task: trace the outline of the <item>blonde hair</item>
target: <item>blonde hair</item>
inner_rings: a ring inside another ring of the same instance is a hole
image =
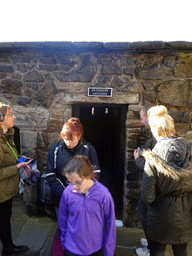
[[[150,126],[152,133],[155,132],[157,133],[159,131],[161,134],[161,136],[166,137],[171,135],[175,135],[175,127],[173,118],[168,114],[168,111],[166,107],[162,105],[158,105],[160,106],[155,106],[150,108],[147,113],[148,115],[148,122]]]

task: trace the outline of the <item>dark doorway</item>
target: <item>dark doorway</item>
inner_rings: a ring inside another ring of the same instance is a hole
[[[19,127],[18,129],[15,125],[14,127],[15,132],[14,135],[14,143],[15,143],[18,154],[21,154],[20,143],[20,132]]]
[[[127,109],[127,105],[98,104],[77,104],[73,106],[73,116],[79,117],[84,128],[84,139],[89,142],[93,145],[97,152],[100,165],[102,172],[106,177],[103,179],[110,179],[110,183],[108,187],[113,197],[115,204],[116,216],[117,220],[122,218],[123,206],[124,175],[125,144],[125,125]]]

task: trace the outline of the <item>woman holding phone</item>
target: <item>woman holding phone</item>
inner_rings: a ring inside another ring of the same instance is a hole
[[[13,197],[18,193],[19,189],[19,168],[26,166],[31,162],[31,160],[26,162],[21,162],[17,164],[17,152],[16,147],[13,140],[14,132],[13,128],[15,117],[10,106],[0,102],[0,239],[3,245],[2,256],[6,256],[16,252],[18,253],[27,250],[29,248],[25,245],[21,246],[17,246],[13,244],[12,236],[11,231],[11,225],[10,221],[12,213],[12,205]]]

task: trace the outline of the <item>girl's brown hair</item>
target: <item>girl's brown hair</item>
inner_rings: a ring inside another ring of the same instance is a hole
[[[83,132],[83,127],[79,119],[80,118],[73,117],[71,118],[64,124],[62,129],[60,133],[60,138],[61,140],[65,137],[70,140],[74,134],[75,135],[80,136],[80,140],[82,138],[84,131]]]
[[[94,165],[93,167],[87,157],[81,155],[77,155],[73,158],[72,158],[64,168],[62,172],[63,175],[72,173],[76,173],[81,177],[91,178],[96,177],[96,175],[93,170],[94,170]]]

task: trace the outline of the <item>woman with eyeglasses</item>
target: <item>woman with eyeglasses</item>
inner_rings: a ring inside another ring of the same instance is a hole
[[[59,208],[59,226],[61,230],[61,243],[64,250],[64,256],[76,256],[78,255],[95,256],[103,255],[106,256],[113,256],[114,254],[116,242],[116,231],[115,218],[114,203],[111,195],[108,189],[94,178],[95,174],[89,160],[84,156],[79,156],[77,155],[67,164],[62,173],[68,179],[69,183],[68,187],[65,190],[62,195]]]
[[[90,160],[91,164],[95,166],[95,172],[100,172],[100,167],[96,151],[91,144],[86,142],[83,138],[83,126],[78,118],[72,117],[64,124],[62,129],[60,133],[60,140],[52,145],[49,151],[47,159],[47,180],[52,192],[52,198],[55,205],[56,211],[56,215],[58,215],[58,210],[59,204],[62,194],[64,190],[67,185],[67,179],[61,173],[63,169],[66,165],[74,156],[78,154],[86,156]]]
[[[10,221],[12,213],[12,205],[13,197],[18,193],[19,189],[19,168],[26,166],[30,163],[30,161],[17,164],[17,152],[16,147],[13,140],[14,132],[14,128],[13,128],[15,117],[10,106],[0,102],[0,239],[2,243],[3,247],[2,254],[3,256],[10,255],[17,252],[18,253],[26,250],[29,248],[26,246],[17,246],[13,244],[11,230],[11,225]]]

